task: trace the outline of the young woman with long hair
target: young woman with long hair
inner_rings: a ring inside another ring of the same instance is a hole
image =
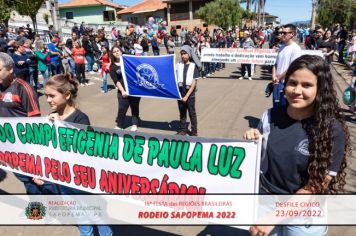
[[[125,90],[120,63],[120,58],[123,54],[122,49],[116,45],[111,48],[111,58],[110,75],[118,91],[117,95],[118,99],[118,112],[116,120],[116,129],[123,129],[124,125],[125,117],[129,107],[131,108],[132,122],[131,131],[137,131],[139,120],[139,109],[140,97],[135,97],[129,96]]]
[[[345,185],[345,176],[346,160],[351,154],[349,131],[345,123],[333,84],[333,78],[328,64],[322,57],[311,55],[305,55],[296,59],[288,68],[285,80],[285,94],[288,104],[284,106],[267,110],[264,114],[258,129],[252,129],[244,133],[244,139],[255,139],[263,135],[264,139],[261,164],[260,193],[279,194],[333,194],[342,193]],[[324,235],[326,231],[326,226],[254,226],[250,228],[252,235]],[[299,232],[299,234],[292,234],[292,232]]]
[[[49,120],[60,120],[68,122],[86,125],[90,125],[90,122],[88,116],[77,108],[75,101],[77,96],[78,90],[78,83],[69,72],[66,74],[59,74],[52,77],[46,82],[45,87],[45,91],[46,99],[51,108],[53,112],[49,116]],[[60,194],[65,195],[75,195],[88,194],[87,192],[72,188],[61,185],[58,185]],[[92,225],[79,225],[78,227],[81,235],[94,235],[94,230]],[[100,236],[112,236],[112,229],[107,225],[98,225],[98,231]],[[41,180],[37,180],[36,183],[41,184]]]

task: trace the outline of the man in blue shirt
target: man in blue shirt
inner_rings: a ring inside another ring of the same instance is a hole
[[[48,48],[50,53],[50,65],[52,76],[61,73],[61,68],[60,64],[61,58],[60,60],[61,53],[58,48],[59,40],[57,37],[53,37],[52,40],[52,42],[48,44]]]

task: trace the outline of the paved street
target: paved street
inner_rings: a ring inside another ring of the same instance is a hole
[[[250,127],[256,127],[262,112],[271,106],[271,98],[265,98],[264,90],[270,79],[268,69],[258,67],[253,81],[243,80],[238,80],[239,75],[239,67],[228,63],[226,69],[218,72],[206,79],[201,79],[198,83],[197,103],[198,125],[199,137],[241,138],[244,131]],[[110,84],[113,89],[106,94],[100,92],[101,81],[98,74],[88,76],[92,85],[80,88],[78,103],[79,108],[89,115],[92,125],[103,127],[114,128],[117,109],[117,103],[116,92],[110,80]],[[143,98],[140,105],[140,116],[142,120],[139,130],[143,132],[167,134],[174,134],[178,127],[179,115],[176,101],[151,99]],[[170,226],[154,227],[126,226],[115,228],[115,235],[234,235],[238,235],[238,231],[229,227],[197,227]],[[19,226],[13,227],[0,227],[0,235],[34,235],[38,236],[57,235],[79,235],[77,228],[73,226],[64,227],[60,226],[37,227]],[[9,193],[24,193],[24,186],[10,173],[0,171],[0,189]],[[356,164],[354,155],[349,161],[347,191],[356,192]],[[342,231],[343,236],[356,235],[356,227],[330,227],[328,235],[339,235]],[[339,74],[333,71],[337,87],[340,93],[346,86],[346,82]],[[45,96],[40,96],[41,111],[44,115],[49,113],[49,107],[45,101]],[[353,146],[356,147],[356,125],[349,122],[352,135]],[[346,73],[339,68],[341,74]],[[346,113],[350,118],[352,114]],[[128,125],[126,129],[131,129]]]

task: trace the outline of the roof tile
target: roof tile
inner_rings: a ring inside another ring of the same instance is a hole
[[[123,6],[121,6],[105,0],[72,0],[72,1],[65,3],[59,5],[59,8],[79,7],[92,6],[98,6],[103,5],[110,6],[116,8],[126,8]]]
[[[122,10],[117,13],[120,14],[125,14],[142,11],[143,12],[151,10],[159,10],[167,8],[167,4],[165,2],[164,4],[162,0],[144,0],[144,1],[135,5]]]

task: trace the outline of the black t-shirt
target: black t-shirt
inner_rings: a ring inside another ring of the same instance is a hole
[[[122,74],[121,67],[117,65],[114,63],[112,63],[110,67],[110,76],[116,86],[118,80],[125,89],[125,86],[123,80]],[[121,93],[119,89],[118,92],[119,93]]]
[[[324,48],[328,49],[327,50],[327,52],[329,52],[333,50],[335,50],[336,46],[336,44],[334,40],[330,40],[326,41],[322,40],[324,41],[321,41],[319,45],[319,49]]]
[[[74,123],[86,125],[90,125],[89,117],[84,113],[77,109],[73,112],[73,113],[68,116],[64,121]]]
[[[21,79],[16,79],[8,88],[4,88],[0,83],[0,117],[25,117],[40,116],[40,110],[37,95],[33,88],[28,83]]]
[[[77,109],[75,109],[75,111],[67,117],[64,121],[74,123],[86,125],[90,125],[90,122],[88,116],[84,113]],[[80,190],[65,186],[60,186],[60,190],[65,192],[65,194],[70,194],[68,195],[75,194],[79,195],[84,194],[91,194],[87,192]]]
[[[268,137],[267,146],[267,153],[268,169],[261,178],[261,185],[271,192],[277,194],[282,194],[287,193],[292,194],[306,185],[309,177],[307,170],[309,163],[309,142],[306,131],[303,127],[306,122],[311,122],[313,117],[300,121],[295,120],[288,116],[286,106],[273,109],[271,111],[270,133]],[[329,175],[336,175],[342,162],[345,145],[345,137],[341,123],[336,122],[334,128],[333,159],[330,166],[328,167]]]

